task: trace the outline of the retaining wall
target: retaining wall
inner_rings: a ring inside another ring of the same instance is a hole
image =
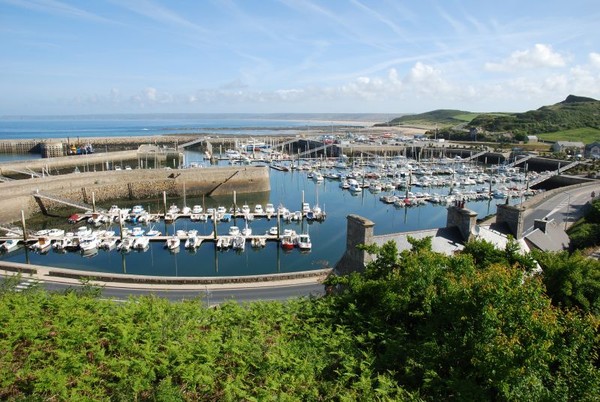
[[[232,194],[234,190],[239,194],[270,191],[269,171],[267,167],[222,167],[173,170],[160,169],[150,170],[142,169],[71,174],[6,182],[0,183],[0,223],[14,222],[20,219],[20,211],[24,210],[26,218],[41,210],[33,195],[34,191],[82,203],[92,204],[92,192],[97,203],[121,199],[145,199],[159,197],[165,191],[169,197],[182,197],[184,185],[186,194],[191,196]],[[47,200],[42,200],[43,205],[49,212],[63,205]]]

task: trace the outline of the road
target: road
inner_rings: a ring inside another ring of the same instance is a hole
[[[132,297],[153,295],[175,301],[187,300],[201,298],[209,305],[220,304],[227,301],[246,302],[265,300],[277,300],[281,301],[303,296],[321,296],[325,294],[324,285],[317,283],[298,283],[272,286],[216,288],[207,286],[203,288],[199,286],[194,289],[178,290],[153,290],[106,286],[101,288],[101,297],[121,301],[125,301]],[[62,292],[69,288],[82,286],[77,285],[49,282],[44,281],[39,284],[49,291]],[[16,288],[22,291],[31,286],[36,282],[24,276]],[[0,281],[7,280],[3,276]]]
[[[593,186],[587,186],[580,188],[572,189],[558,194],[544,201],[535,208],[528,211],[525,216],[523,236],[525,236],[533,230],[534,220],[543,218],[552,219],[568,228],[573,223],[583,216],[586,204],[592,200],[590,192],[595,191],[596,196],[600,195],[600,184]]]

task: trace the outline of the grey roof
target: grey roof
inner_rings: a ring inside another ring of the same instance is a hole
[[[581,142],[563,141],[557,141],[556,143],[561,146],[566,147],[579,147],[583,148],[584,146],[585,145]]]
[[[543,251],[562,251],[568,249],[570,240],[568,236],[561,225],[552,220],[547,222],[545,231],[538,228],[534,230],[525,237],[529,244]]]
[[[408,236],[418,239],[422,239],[429,236],[432,236],[432,251],[451,255],[463,249],[463,240],[459,230],[455,227],[449,228],[442,228],[409,232],[398,233],[386,235],[373,236],[373,239],[376,244],[380,246],[390,240],[395,241],[398,251],[409,250],[413,247],[411,245],[408,241]]]

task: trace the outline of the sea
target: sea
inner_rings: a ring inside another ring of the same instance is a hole
[[[58,253],[52,250],[45,254],[39,254],[22,247],[11,253],[0,255],[1,260],[98,272],[126,273],[140,275],[210,277],[266,274],[305,271],[334,266],[345,250],[347,215],[356,214],[374,221],[375,235],[437,228],[446,225],[446,207],[428,203],[418,207],[400,208],[382,203],[379,196],[395,192],[372,193],[367,190],[355,195],[339,187],[339,181],[326,179],[321,184],[312,180],[305,171],[293,171],[286,172],[270,169],[271,192],[237,195],[235,202],[239,206],[247,203],[252,210],[256,204],[272,203],[275,207],[282,205],[293,211],[300,210],[303,201],[318,205],[327,213],[325,221],[281,223],[281,229],[290,228],[299,233],[309,233],[312,241],[312,251],[302,252],[297,249],[285,251],[274,242],[268,242],[264,249],[252,249],[248,243],[244,252],[217,250],[213,242],[205,242],[194,253],[182,248],[175,254],[166,250],[161,243],[153,242],[148,250],[143,252],[133,251],[123,254],[115,250],[107,251],[103,250],[87,255],[76,252]],[[316,120],[302,120],[219,118],[155,118],[146,120],[139,117],[133,118],[90,118],[0,119],[0,139],[65,137],[66,133],[80,137],[137,135],[141,136],[170,133],[195,132],[237,135],[242,132],[247,135],[266,135],[284,130],[297,133],[314,124]],[[199,234],[210,234],[214,228],[213,222],[193,222],[188,219],[178,219],[173,224],[155,223],[155,228],[166,234],[172,234],[179,230],[198,230]],[[201,205],[207,208],[221,206],[234,207],[233,196],[219,197],[167,199],[169,205]],[[36,217],[28,228],[34,230],[56,227],[73,230],[63,219]],[[483,201],[469,201],[466,206],[482,217],[495,213],[497,200],[492,199]],[[140,204],[152,213],[162,209],[163,199],[136,201],[114,200],[122,208]],[[262,218],[248,223],[254,234],[264,233],[278,223],[275,219]],[[187,150],[185,160],[189,163],[196,162],[201,166],[209,166],[202,152]],[[216,224],[218,234],[225,234],[231,224],[243,228],[247,222],[240,220]],[[35,155],[21,155],[25,160]],[[339,122],[330,125],[353,125]],[[404,191],[394,190],[399,196]]]

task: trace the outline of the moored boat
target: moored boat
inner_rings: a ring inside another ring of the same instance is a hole
[[[168,238],[165,243],[165,248],[166,248],[172,251],[174,250],[178,250],[180,245],[180,241],[179,237],[175,236],[171,236],[173,237]]]

